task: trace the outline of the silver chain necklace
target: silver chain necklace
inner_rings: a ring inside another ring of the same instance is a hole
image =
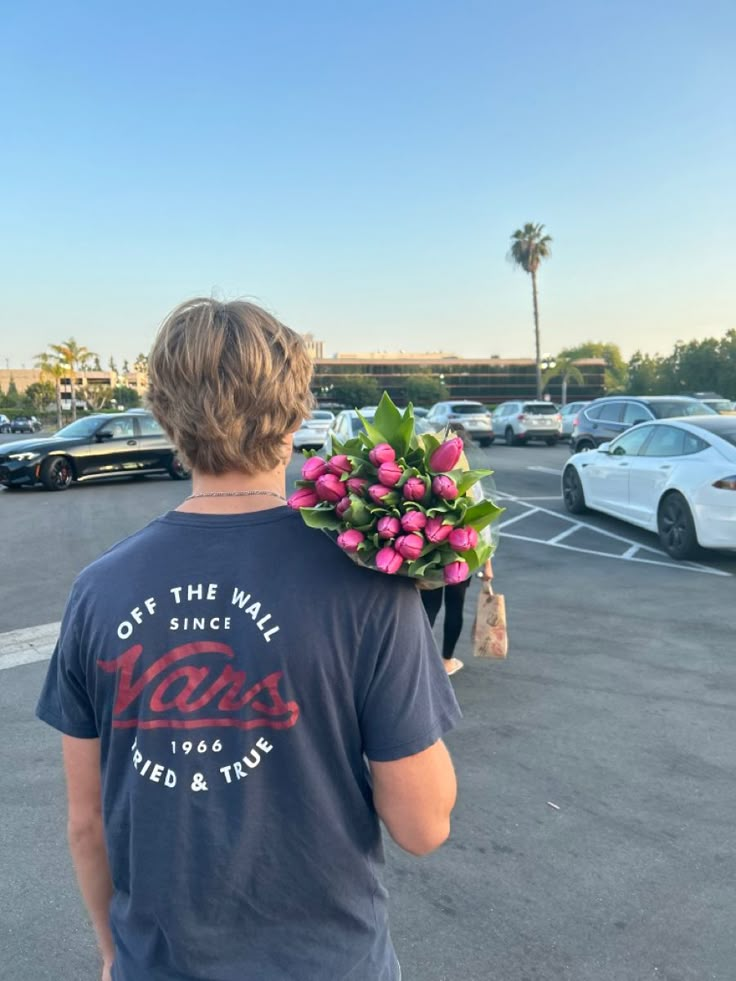
[[[221,491],[194,493],[185,498],[186,501],[199,498],[222,497],[257,496],[271,496],[283,501],[287,500],[283,496],[275,492],[266,490],[247,490],[243,491]]]

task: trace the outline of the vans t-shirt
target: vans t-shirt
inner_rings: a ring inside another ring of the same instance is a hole
[[[377,874],[384,858],[366,760],[396,760],[428,748],[457,722],[460,714],[414,584],[358,568],[323,534],[306,528],[298,514],[282,508],[240,515],[167,514],[118,545],[85,570],[74,584],[37,712],[44,721],[70,736],[100,739],[105,832],[114,887],[110,918],[116,946],[113,981],[394,981],[400,973],[388,931],[386,893]]]

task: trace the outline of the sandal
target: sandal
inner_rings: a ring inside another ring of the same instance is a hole
[[[460,671],[464,667],[464,663],[460,659],[453,657],[446,662],[446,671],[449,677],[453,675]]]

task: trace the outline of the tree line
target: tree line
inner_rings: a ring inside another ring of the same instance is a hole
[[[40,374],[40,381],[32,383],[21,394],[11,376],[7,392],[0,391],[0,409],[10,413],[43,415],[49,411],[50,406],[55,406],[57,428],[61,428],[64,421],[62,382],[66,380],[70,382],[70,413],[72,422],[77,418],[78,402],[83,401],[92,411],[100,411],[122,405],[126,408],[136,407],[141,403],[137,390],[124,384],[114,386],[104,385],[87,377],[87,373],[103,371],[99,355],[77,342],[74,337],[62,342],[49,345],[46,351],[36,355],[35,362]],[[110,357],[108,364],[109,372],[126,375],[131,369],[127,358],[119,371],[114,358]],[[145,371],[147,367],[147,355],[140,353],[133,364],[133,371]]]

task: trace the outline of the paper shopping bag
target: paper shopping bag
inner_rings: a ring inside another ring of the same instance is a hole
[[[504,659],[508,654],[508,642],[505,600],[503,595],[494,593],[489,583],[487,587],[481,589],[478,599],[476,617],[473,629],[473,653],[475,657]]]

